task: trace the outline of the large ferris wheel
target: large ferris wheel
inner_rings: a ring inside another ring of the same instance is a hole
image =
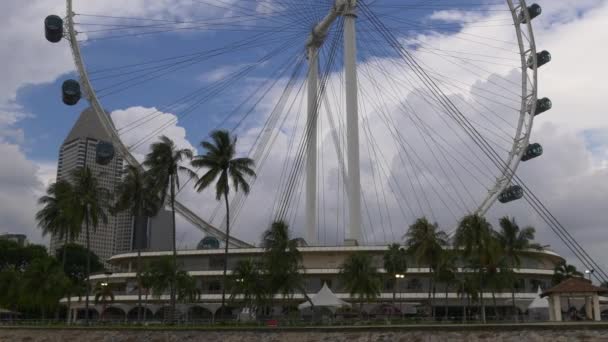
[[[120,108],[136,87],[144,92],[161,91],[166,78],[185,78],[202,65],[226,59],[232,68],[201,87],[191,87],[155,107],[174,111],[181,122],[241,84],[246,76],[260,80],[255,87],[243,87],[240,99],[222,107],[226,113],[214,126],[251,136],[248,152],[262,171],[281,169],[272,193],[259,194],[267,199],[271,217],[305,225],[306,240],[313,244],[325,242],[328,227],[335,227],[335,240],[353,239],[361,243],[386,242],[402,236],[398,227],[425,215],[450,226],[459,215],[474,212],[485,214],[497,201],[504,204],[523,198],[523,188],[512,181],[519,164],[542,155],[542,145],[530,141],[534,117],[552,108],[550,99],[538,97],[538,69],[552,59],[548,51],[537,51],[532,23],[541,13],[540,6],[521,0],[509,0],[477,3],[444,1],[373,1],[369,0],[301,1],[249,1],[237,2],[204,0],[186,2],[218,11],[204,16],[167,14],[147,18],[87,12],[83,1],[66,0],[66,17],[48,16],[45,22],[46,37],[50,42],[69,41],[79,79],[65,81],[62,89],[64,103],[74,105],[83,97],[112,138],[111,145],[131,165],[141,165],[133,152],[161,134],[172,124],[161,120],[158,109],[118,127],[105,108]],[[216,212],[199,213],[178,201],[175,209],[186,219],[209,235],[223,240],[225,236]],[[185,33],[197,41],[195,50],[170,54],[162,43]],[[134,55],[134,60],[106,63],[95,58],[96,48],[120,56]],[[157,45],[156,58],[138,52],[139,46],[113,43],[127,37],[140,40],[147,51]],[[141,140],[126,142],[125,136],[145,125],[148,133]],[[236,194],[230,203],[247,214],[245,197]],[[244,247],[251,243],[231,238],[231,246]],[[276,148],[283,137],[286,143],[283,151]],[[281,163],[264,165],[267,160]]]

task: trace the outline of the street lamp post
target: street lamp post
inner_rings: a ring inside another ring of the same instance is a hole
[[[400,273],[394,275],[396,280],[395,282],[395,286],[396,288],[399,283],[400,285],[400,279],[404,279],[406,275],[402,274],[398,274]],[[399,299],[400,299],[399,303],[400,315],[403,316],[402,307],[402,292],[400,287],[399,290]]]
[[[593,269],[588,270],[590,269],[586,270],[585,269],[585,274],[587,274],[589,278],[590,281],[592,281],[591,277],[595,270]]]

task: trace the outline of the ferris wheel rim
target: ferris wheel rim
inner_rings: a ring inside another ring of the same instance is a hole
[[[510,184],[519,166],[522,157],[529,143],[534,119],[537,99],[538,95],[538,74],[536,45],[532,23],[528,10],[521,10],[527,8],[526,0],[506,0],[512,15],[520,52],[521,67],[522,73],[522,97],[519,120],[511,151],[508,158],[505,162],[505,166],[502,173],[496,180],[494,187],[489,190],[487,195],[478,208],[477,213],[481,215],[485,215],[497,200],[500,193],[506,189]],[[528,35],[524,37],[521,26],[522,22],[519,16],[519,12],[523,14],[526,20],[525,26]],[[530,71],[528,62],[531,58],[533,67]],[[528,90],[528,82],[530,82],[530,93]],[[528,46],[524,45],[526,40],[528,41]],[[518,2],[517,6],[514,2]]]
[[[518,168],[525,150],[529,143],[533,123],[537,97],[538,81],[536,45],[532,23],[528,11],[521,10],[527,8],[526,0],[505,0],[512,15],[520,54],[522,75],[522,99],[518,124],[513,141],[512,148],[507,159],[502,162],[506,164],[503,171],[484,198],[480,199],[481,203],[475,212],[484,216],[497,200],[499,194],[508,187]],[[65,25],[67,36],[85,99],[89,102],[91,108],[102,124],[123,157],[129,164],[140,167],[142,166],[131,153],[126,145],[122,141],[110,117],[103,108],[91,83],[79,45],[74,21],[73,0],[66,0],[66,7],[67,19]],[[209,223],[190,210],[182,203],[176,200],[176,211],[186,219],[206,234],[225,240],[225,232]],[[230,236],[230,245],[236,247],[249,247],[253,245]],[[526,18],[525,26],[526,36],[521,26],[522,22],[519,17],[520,10]],[[529,68],[528,59],[532,60],[533,68]]]

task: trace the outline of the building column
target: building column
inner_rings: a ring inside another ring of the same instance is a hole
[[[555,315],[554,304],[553,295],[550,295],[548,299],[549,305],[549,319],[550,321],[554,321],[556,320]]]
[[[593,309],[592,297],[588,296],[586,296],[585,299],[585,308],[586,318],[589,320],[593,320],[593,314],[592,307]]]
[[[553,299],[553,305],[554,315],[555,321],[561,322],[562,320],[561,303],[561,299],[559,294],[554,294],[552,295]]]
[[[600,321],[601,319],[600,305],[599,301],[599,297],[598,293],[594,293],[593,296],[593,306],[594,320],[596,321]]]

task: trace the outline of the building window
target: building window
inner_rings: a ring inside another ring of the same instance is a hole
[[[224,257],[222,256],[210,256],[209,261],[209,265],[210,269],[214,270],[215,269],[223,269],[224,263]]]
[[[331,289],[332,287],[332,280],[328,278],[321,278],[320,281],[322,287],[324,283]]]

